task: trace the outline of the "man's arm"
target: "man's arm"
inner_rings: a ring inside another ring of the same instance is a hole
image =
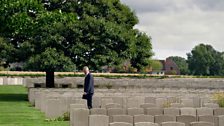
[[[91,80],[90,82],[91,76],[92,75],[88,74],[85,79],[84,90],[85,93],[88,94],[91,86]]]

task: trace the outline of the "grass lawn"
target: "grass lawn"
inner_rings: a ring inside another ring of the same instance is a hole
[[[43,113],[31,106],[28,101],[27,90],[25,87],[21,86],[0,86],[0,126],[69,126],[69,122],[65,121],[46,121]]]

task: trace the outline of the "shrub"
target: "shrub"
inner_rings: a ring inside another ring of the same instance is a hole
[[[168,102],[168,101],[164,103],[163,106],[165,108],[170,108],[171,106],[171,102]]]
[[[212,95],[213,99],[214,100],[218,103],[220,107],[224,107],[224,92],[219,92],[217,93],[216,93]]]
[[[126,72],[124,66],[120,65],[116,66],[115,66],[113,70],[112,71],[112,72],[119,73],[125,73]]]
[[[70,121],[70,114],[71,113],[67,112],[65,113],[61,116],[57,118],[53,119],[46,119],[46,121]]]
[[[177,75],[177,72],[174,70],[170,70],[172,71],[167,71],[166,74],[169,75]]]
[[[137,73],[138,69],[137,71],[137,68],[131,67],[132,66],[128,67],[128,72],[131,73]]]

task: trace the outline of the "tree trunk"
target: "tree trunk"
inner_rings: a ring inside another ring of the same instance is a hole
[[[49,88],[54,88],[55,87],[54,82],[54,71],[46,71],[46,87]]]

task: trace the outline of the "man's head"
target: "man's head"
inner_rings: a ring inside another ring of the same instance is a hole
[[[85,75],[89,73],[89,69],[86,65],[84,68],[83,66],[83,71]]]

